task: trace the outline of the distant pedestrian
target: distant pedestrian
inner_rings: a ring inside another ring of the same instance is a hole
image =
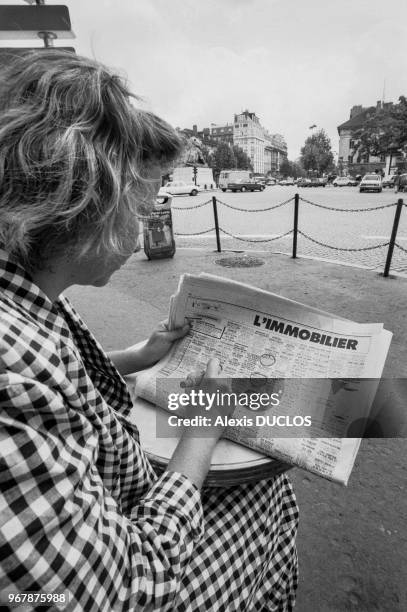
[[[394,193],[398,193],[400,189],[400,179],[401,173],[402,172],[398,171],[394,179]]]

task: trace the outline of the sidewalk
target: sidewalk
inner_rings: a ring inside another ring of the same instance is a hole
[[[405,459],[406,441],[397,439],[381,440],[364,440],[348,487],[344,488],[298,469],[291,470],[290,476],[294,484],[300,509],[300,527],[298,541],[301,577],[297,603],[297,612],[341,612],[347,610],[362,612],[395,612],[407,610],[407,592],[404,572],[407,565],[407,537],[405,526],[407,511],[407,465]],[[284,255],[268,254],[217,253],[192,249],[179,249],[172,260],[147,261],[142,253],[132,257],[122,269],[113,276],[108,286],[102,288],[74,287],[66,292],[93,332],[107,350],[125,347],[145,338],[159,321],[166,317],[170,296],[176,289],[179,277],[183,272],[198,273],[202,271],[245,282],[359,322],[382,322],[394,335],[384,372],[385,376],[407,376],[407,279],[396,277],[386,278],[375,272],[307,259],[294,260]],[[264,264],[256,267],[222,267],[217,261],[248,263],[254,259]]]

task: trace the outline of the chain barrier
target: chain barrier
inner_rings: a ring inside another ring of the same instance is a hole
[[[393,203],[370,208],[339,208],[331,207],[320,204],[315,203],[306,199],[299,195],[299,199],[306,203],[316,207],[325,209],[330,211],[349,212],[367,212],[384,209],[395,206],[397,206],[397,203]]]
[[[254,244],[270,243],[288,236],[293,235],[293,259],[296,255],[297,235],[301,235],[305,239],[321,247],[340,252],[356,253],[366,251],[371,251],[388,247],[387,259],[385,268],[384,276],[388,276],[394,246],[407,255],[407,249],[395,242],[398,224],[402,207],[407,206],[403,201],[381,205],[370,208],[347,208],[331,207],[308,200],[297,193],[295,196],[277,204],[264,208],[240,208],[222,201],[215,197],[194,206],[180,207],[173,206],[172,210],[189,211],[204,207],[213,202],[215,226],[202,231],[185,233],[174,232],[175,236],[185,237],[200,236],[214,232],[216,236],[218,251],[221,253],[220,232],[229,237],[242,242]],[[394,222],[392,235],[389,241],[365,247],[353,248],[339,247],[319,241],[298,228],[298,205],[300,200],[305,203],[315,207],[334,212],[368,212],[388,209],[397,206]],[[218,225],[217,203],[228,208],[240,212],[257,213],[275,210],[288,204],[294,200],[294,228],[280,235],[262,239],[252,239],[232,234]],[[144,220],[149,218],[140,215],[139,219]]]
[[[293,200],[294,199],[292,196],[291,198],[283,202],[273,206],[266,208],[257,209],[249,208],[251,209],[240,208],[233,206],[222,201],[218,199],[217,198],[217,203],[221,204],[226,207],[235,210],[243,212],[263,212],[273,210],[283,206],[287,204]]]
[[[202,235],[208,233],[212,231],[215,231],[215,227],[213,227],[211,228],[203,231],[191,233],[184,233],[174,232],[174,235],[181,236],[187,236]]]
[[[195,209],[200,208],[209,204],[212,203],[212,200],[208,200],[208,201],[193,206],[185,207],[180,207],[172,206],[171,209],[173,210],[177,210],[184,211],[191,210]]]
[[[321,246],[335,250],[339,251],[354,252],[367,251],[385,247],[391,243],[389,242],[380,244],[367,247],[359,248],[345,248],[329,245],[325,243],[320,242],[306,234],[302,231],[298,229],[298,234],[302,235],[305,238]]]
[[[294,230],[290,230],[285,233],[275,237],[266,239],[253,240],[236,236],[219,227],[219,230],[223,232],[225,234],[237,240],[244,241],[242,242],[257,243],[264,243],[274,241],[289,235],[293,233]]]
[[[395,243],[395,246],[405,253],[407,254],[407,249],[406,249],[397,243]]]

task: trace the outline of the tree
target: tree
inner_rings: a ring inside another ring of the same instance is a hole
[[[227,143],[221,142],[216,148],[214,154],[214,160],[215,170],[219,173],[223,169],[228,169],[236,167],[236,159],[232,148]]]
[[[287,159],[285,159],[281,162],[280,167],[280,173],[285,177],[291,176],[292,174],[292,166],[291,162]]]
[[[236,164],[236,169],[249,170],[254,170],[252,165],[251,160],[247,154],[245,153],[243,149],[237,145],[233,145],[232,150],[235,158]]]
[[[301,150],[301,164],[306,171],[316,171],[318,175],[321,174],[330,169],[334,166],[334,159],[331,147],[331,142],[325,131],[322,129],[306,139],[305,143]]]
[[[356,161],[361,161],[370,155],[374,156],[403,154],[405,156],[407,152],[407,98],[400,95],[398,103],[384,106],[379,109],[366,120],[363,126],[354,132],[353,137],[357,151]]]
[[[290,177],[297,178],[304,175],[304,170],[300,164],[295,161],[289,161],[288,159],[284,159],[280,165],[280,173],[285,177]]]

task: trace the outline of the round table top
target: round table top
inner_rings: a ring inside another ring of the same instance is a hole
[[[210,470],[205,481],[206,485],[223,487],[235,484],[240,484],[272,478],[290,469],[293,466],[226,439],[221,439],[215,449]],[[157,437],[157,428],[160,422],[167,423],[168,415],[165,411],[140,398],[133,398],[134,407],[131,416],[131,420],[138,427],[140,434],[140,442],[150,461],[158,471],[165,469],[173,453],[178,442],[178,436],[170,437]],[[176,428],[179,435],[180,428]]]

